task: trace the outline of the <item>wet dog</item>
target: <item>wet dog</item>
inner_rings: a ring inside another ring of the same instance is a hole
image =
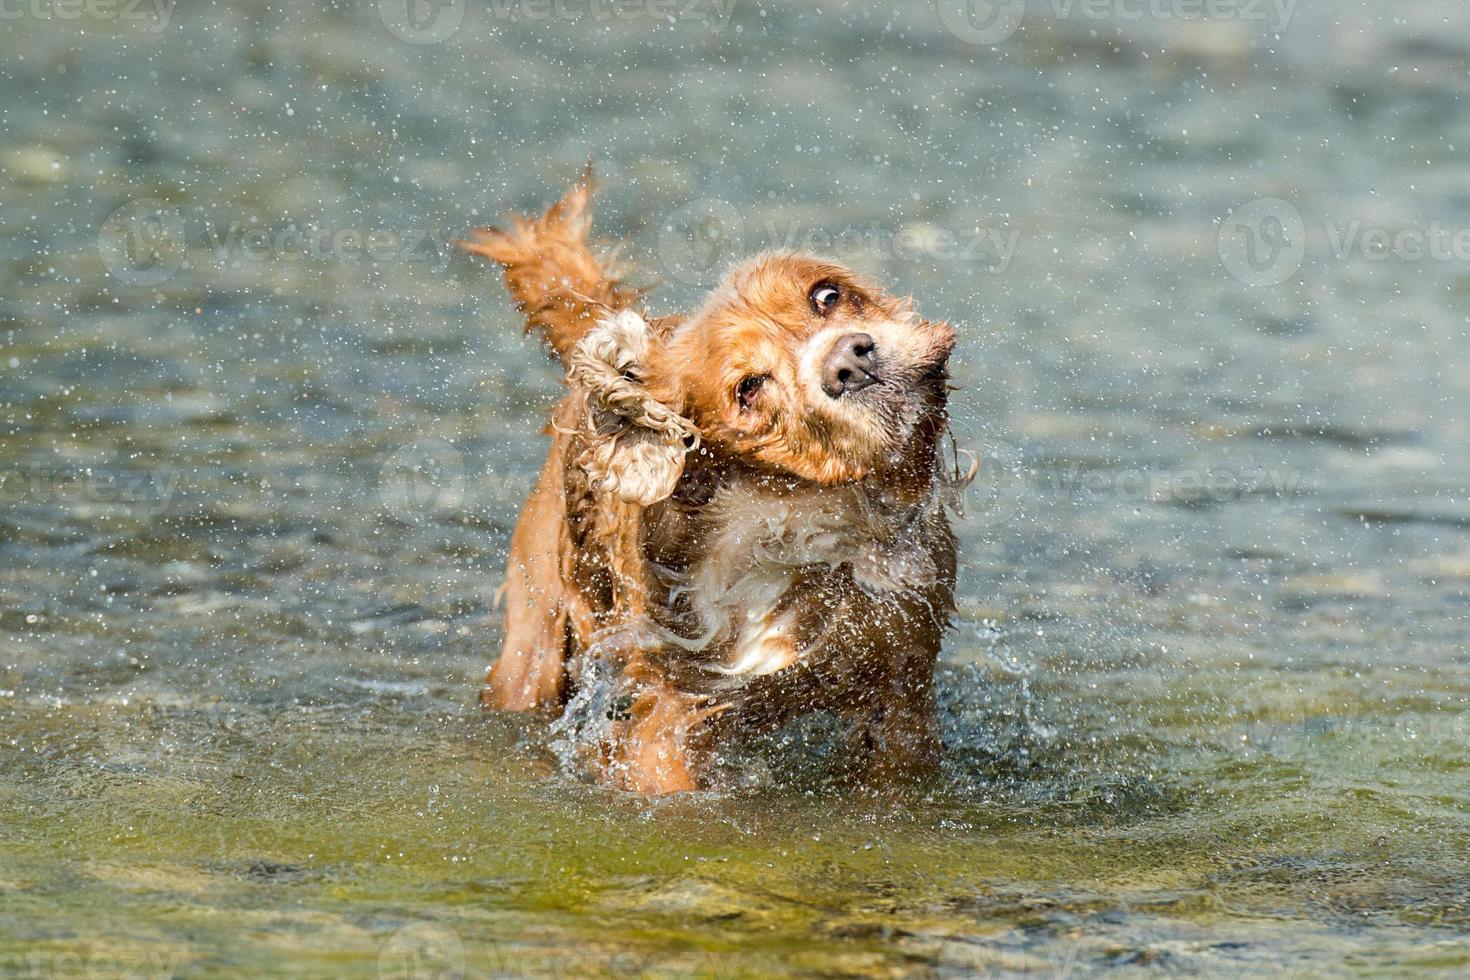
[[[500,263],[512,298],[565,366],[570,392],[553,412],[551,450],[512,537],[506,582],[504,644],[481,697],[489,708],[562,712],[562,726],[587,746],[604,781],[649,795],[707,786],[716,750],[740,734],[774,727],[818,709],[848,720],[848,763],[867,779],[922,775],[938,761],[933,668],[953,607],[957,549],[945,510],[974,471],[947,464],[941,441],[947,429],[947,365],[956,333],[839,264],[796,254],[760,254],[733,267],[694,313],[650,318],[612,263],[590,243],[591,172],[541,217],[476,231],[461,247]]]

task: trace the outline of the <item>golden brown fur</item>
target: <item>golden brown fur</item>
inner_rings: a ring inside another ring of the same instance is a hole
[[[851,720],[853,764],[877,776],[922,773],[936,762],[933,668],[952,607],[956,556],[945,508],[967,475],[945,470],[938,445],[947,426],[945,366],[955,333],[838,264],[798,255],[760,255],[740,265],[686,318],[649,319],[630,309],[639,299],[588,246],[590,175],[538,220],[515,219],[512,232],[482,231],[467,248],[501,263],[516,303],[568,368],[571,391],[554,412],[551,452],[512,539],[507,575],[504,647],[483,691],[487,707],[563,711],[562,726],[587,749],[607,781],[647,794],[705,786],[714,749],[743,732],[771,728],[805,711],[826,710]]]
[[[526,332],[539,330],[557,355],[565,362],[572,348],[603,310],[627,308],[639,299],[639,292],[622,286],[612,257],[596,255],[588,241],[591,219],[591,200],[596,186],[589,166],[580,181],[539,219],[513,218],[509,229],[487,228],[476,229],[469,240],[456,243],[464,250],[490,258],[504,267],[506,284],[519,310],[527,316]]]

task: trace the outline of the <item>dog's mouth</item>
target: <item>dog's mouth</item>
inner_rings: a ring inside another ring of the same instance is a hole
[[[855,395],[858,400],[868,397],[878,401],[916,402],[931,406],[944,403],[949,387],[948,351],[936,358],[909,364],[879,362],[876,374],[876,383]]]
[[[948,365],[948,352],[944,356],[928,366],[923,370],[919,379],[919,384],[931,387],[938,387],[942,389],[946,387],[950,377]]]
[[[935,389],[944,390],[950,378],[947,356],[936,361],[911,368],[897,367],[879,362],[863,372],[861,388],[828,395],[834,398],[847,398],[859,400],[866,396],[877,396],[908,391],[920,391],[926,393]]]
[[[864,471],[885,467],[905,457],[914,440],[932,431],[932,421],[943,418],[948,400],[949,382],[948,351],[944,350],[923,359],[908,359],[900,351],[876,359],[869,373],[871,379],[856,390],[849,390],[832,400],[840,413],[835,424],[849,436],[840,442],[850,454],[852,463]]]

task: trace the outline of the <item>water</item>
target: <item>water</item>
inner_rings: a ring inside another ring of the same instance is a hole
[[[1461,974],[1470,964],[1470,490],[1470,254],[1453,237],[1470,226],[1469,16],[1460,4],[1300,1],[1287,25],[1064,16],[1034,4],[1017,34],[992,48],[946,32],[933,5],[736,5],[727,23],[608,18],[579,7],[509,20],[478,3],[440,44],[401,42],[371,4],[184,6],[151,21],[28,3],[0,21],[0,492],[0,974],[712,975]],[[943,777],[918,791],[863,793],[830,774],[822,718],[742,750],[737,791],[640,802],[562,773],[542,721],[480,715],[473,696],[498,643],[497,592],[510,528],[545,449],[538,432],[559,390],[556,372],[526,343],[493,275],[447,247],[467,227],[548,202],[591,155],[607,179],[600,221],[671,311],[697,298],[711,261],[768,245],[828,248],[958,324],[956,434],[983,459],[962,526],[961,615],[942,666],[948,760]]]

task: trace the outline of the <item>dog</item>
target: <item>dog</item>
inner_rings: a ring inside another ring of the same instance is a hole
[[[570,391],[552,413],[550,451],[512,536],[506,575],[503,647],[481,694],[487,708],[557,713],[605,782],[646,796],[709,788],[720,749],[748,733],[772,730],[807,712],[826,711],[849,723],[843,745],[849,767],[866,782],[922,776],[939,762],[934,670],[954,606],[957,548],[947,513],[979,466],[943,452],[954,330],[833,261],[796,254],[761,253],[734,266],[692,314],[650,317],[614,257],[589,239],[594,183],[591,168],[540,218],[515,217],[507,228],[477,228],[460,247],[498,263],[515,304],[565,368]]]

